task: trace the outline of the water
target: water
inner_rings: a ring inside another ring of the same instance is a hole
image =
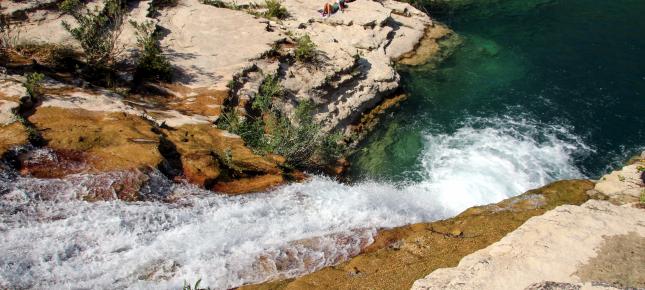
[[[471,6],[441,16],[464,37],[464,45],[446,63],[434,71],[424,68],[404,72],[405,87],[411,92],[410,100],[378,129],[355,160],[354,182],[348,186],[320,176],[302,184],[292,184],[267,193],[233,197],[217,195],[186,185],[173,185],[171,191],[181,197],[177,203],[146,202],[126,203],[121,201],[88,203],[75,199],[85,191],[78,181],[94,177],[86,176],[49,180],[20,178],[0,183],[0,288],[115,288],[176,289],[186,280],[204,279],[202,285],[222,289],[272,278],[297,276],[347,259],[369,243],[378,228],[449,217],[473,205],[495,202],[560,178],[595,177],[644,145],[642,112],[645,44],[639,33],[645,30],[639,12],[645,11],[643,1],[507,1]]]
[[[403,79],[407,90],[411,92],[410,99],[382,125],[367,143],[366,149],[355,157],[353,176],[399,181],[412,179],[418,181],[425,177],[410,173],[419,172],[423,152],[430,145],[424,141],[428,135],[456,134],[467,127],[485,131],[495,119],[518,121],[530,120],[538,131],[546,127],[557,126],[575,136],[590,149],[571,153],[572,164],[586,176],[596,178],[645,148],[645,38],[642,34],[645,30],[645,1],[635,0],[601,1],[587,0],[514,0],[500,1],[490,0],[477,3],[455,11],[442,11],[438,17],[463,36],[463,44],[452,57],[436,70],[424,68],[405,71]],[[506,124],[494,124],[505,128]]]

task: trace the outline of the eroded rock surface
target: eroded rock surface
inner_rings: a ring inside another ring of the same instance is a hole
[[[603,201],[591,200],[581,206],[565,205],[548,212],[544,215],[532,218],[516,230],[492,245],[463,258],[457,267],[436,270],[426,277],[416,282],[411,289],[523,289],[544,281],[551,281],[571,284],[579,287],[605,289],[606,285],[613,285],[621,287],[645,287],[645,276],[642,271],[632,270],[631,266],[642,267],[645,256],[645,249],[642,245],[645,240],[645,212],[641,209],[619,206]],[[607,244],[614,244],[616,240],[623,240],[623,244],[610,250],[622,253],[613,256],[612,267],[621,267],[626,271],[614,271],[610,268],[602,270],[596,267],[602,267]]]

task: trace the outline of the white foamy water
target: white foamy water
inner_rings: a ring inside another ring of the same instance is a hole
[[[127,203],[118,201],[89,203],[73,199],[83,191],[79,178],[68,180],[41,180],[21,178],[2,184],[6,189],[0,200],[0,288],[30,288],[43,289],[76,288],[117,288],[177,289],[185,281],[203,280],[202,285],[222,289],[279,277],[293,277],[337,263],[357,254],[361,248],[370,243],[377,228],[394,226],[449,217],[471,206],[495,202],[557,179],[571,178],[583,176],[572,163],[572,156],[589,150],[564,128],[508,119],[498,119],[467,125],[450,135],[427,135],[426,148],[420,159],[424,169],[422,182],[404,185],[373,182],[345,185],[323,177],[315,177],[305,183],[288,185],[269,193],[232,197],[213,194],[185,185],[174,185],[173,192],[190,194],[176,203],[147,202]],[[61,199],[44,201],[38,198],[43,191],[55,191]]]

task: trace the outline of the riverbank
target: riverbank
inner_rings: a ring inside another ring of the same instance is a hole
[[[645,187],[645,151],[641,156],[633,159],[631,164],[603,177],[597,182],[586,180],[573,180],[559,181],[491,205],[473,207],[450,219],[429,223],[422,223],[379,231],[372,244],[363,248],[360,254],[343,263],[297,278],[243,287],[239,289],[410,289],[462,289],[466,288],[507,289],[522,289],[550,284],[571,287],[591,286],[592,281],[596,287],[643,287],[645,278],[637,269],[645,257],[645,251],[640,244],[645,236],[643,200]],[[629,236],[630,241],[621,248],[611,239],[622,239]],[[612,271],[604,268],[610,262]]]

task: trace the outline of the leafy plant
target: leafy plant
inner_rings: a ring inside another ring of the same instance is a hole
[[[151,21],[147,21],[140,24],[134,21],[130,21],[130,23],[136,30],[137,43],[142,52],[137,61],[137,69],[135,75],[135,80],[157,80],[170,81],[172,74],[172,68],[170,63],[167,58],[163,55],[161,49],[158,44],[158,39],[156,31],[156,25]]]
[[[26,76],[26,81],[23,85],[25,88],[28,94],[31,98],[36,98],[40,96],[42,92],[42,86],[41,84],[44,79],[44,75],[40,73],[31,73]]]
[[[316,53],[317,47],[313,42],[308,34],[305,35],[297,39],[296,47],[295,52],[295,56],[296,60],[303,62],[308,62],[314,60]]]
[[[252,104],[252,108],[260,111],[264,113],[268,111],[271,105],[272,99],[283,95],[283,90],[279,83],[279,78],[275,75],[268,75],[262,83],[259,89],[259,93],[256,95]]]
[[[267,10],[264,14],[264,16],[268,18],[285,19],[290,16],[287,10],[284,6],[283,7],[279,0],[265,0],[265,5],[267,9]]]
[[[73,17],[78,24],[74,27],[66,21],[61,22],[63,26],[81,46],[85,55],[86,61],[91,68],[94,67],[101,69],[111,65],[123,49],[118,43],[118,38],[121,32],[121,26],[124,14],[123,7],[123,3],[119,0],[104,0],[104,6],[102,10],[96,8],[92,11],[84,7],[79,0],[65,0],[59,4],[59,8]]]
[[[233,112],[226,113],[222,117],[219,124],[221,128],[240,135],[247,145],[259,154],[277,154],[285,157],[290,166],[302,167],[329,162],[341,156],[343,147],[340,142],[341,134],[326,134],[322,132],[321,127],[313,118],[314,103],[310,101],[303,101],[299,103],[293,115],[293,121],[271,108],[271,98],[282,94],[282,89],[278,84],[275,77],[268,77],[261,87],[260,92],[253,104],[254,108],[260,110],[262,114],[258,117],[248,116],[243,120]]]

